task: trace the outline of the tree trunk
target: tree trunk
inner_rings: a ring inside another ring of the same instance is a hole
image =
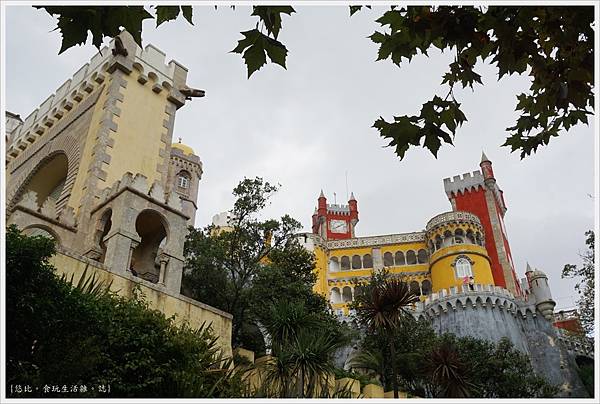
[[[390,338],[390,356],[392,371],[392,384],[394,392],[394,398],[399,398],[398,387],[397,377],[396,373],[395,354],[395,348],[393,338],[394,337]]]

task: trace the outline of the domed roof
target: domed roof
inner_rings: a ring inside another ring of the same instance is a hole
[[[189,155],[195,155],[195,154],[192,148],[189,146],[182,143],[181,144],[181,139],[180,137],[179,142],[175,143],[172,144],[172,148],[178,149],[179,150],[183,152],[184,154]]]

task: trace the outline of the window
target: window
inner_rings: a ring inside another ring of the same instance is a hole
[[[353,255],[352,260],[352,269],[361,269],[362,267],[361,257],[358,255]]]
[[[370,254],[365,254],[363,257],[363,268],[373,268],[373,264],[372,257]]]
[[[410,292],[416,296],[420,296],[421,294],[420,286],[418,282],[416,281],[412,281],[409,286],[410,288]]]
[[[411,250],[408,250],[406,254],[406,261],[407,265],[413,265],[417,264],[417,260],[415,252]]]
[[[340,270],[340,267],[339,262],[337,257],[332,257],[329,262],[329,269],[331,272],[335,272]]]
[[[388,252],[384,253],[384,265],[385,267],[389,267],[394,266],[394,258],[391,252]]]
[[[455,266],[456,274],[457,278],[461,278],[473,276],[471,263],[467,258],[463,257],[457,259]]]
[[[421,287],[423,295],[427,296],[428,295],[431,293],[431,282],[428,280],[424,280],[421,285]]]
[[[405,259],[403,252],[399,251],[395,253],[395,264],[398,266],[404,265],[406,264]]]
[[[421,264],[423,264],[428,262],[428,255],[426,250],[424,249],[420,249],[418,252],[418,262]]]
[[[344,270],[350,270],[350,260],[348,256],[342,256],[341,259],[340,264],[341,262],[341,269]]]
[[[190,180],[187,175],[182,173],[178,177],[178,181],[177,183],[180,188],[187,189],[189,186],[189,182]]]

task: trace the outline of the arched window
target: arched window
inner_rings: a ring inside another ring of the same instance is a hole
[[[190,186],[191,179],[191,175],[186,171],[180,171],[177,175],[177,186],[179,191],[182,192],[187,192],[187,191]]]
[[[418,252],[418,262],[421,264],[423,264],[428,262],[428,255],[426,250],[424,249],[420,249]]]
[[[342,302],[341,301],[341,296],[339,288],[335,287],[331,289],[330,301],[334,304]]]
[[[342,256],[340,261],[341,265],[341,270],[350,270],[350,260],[348,256]]]
[[[339,261],[337,257],[331,257],[329,261],[329,271],[334,272],[339,271],[340,269]]]
[[[435,249],[436,251],[442,248],[442,244],[443,242],[441,237],[439,236],[441,235],[437,235],[435,239]]]
[[[468,229],[466,233],[466,242],[470,244],[476,244],[475,242],[475,238],[472,230]]]
[[[373,268],[373,263],[372,256],[369,254],[365,254],[363,257],[363,268]]]
[[[342,291],[342,298],[343,302],[351,302],[352,300],[352,291],[351,287],[347,286],[345,286]]]
[[[423,295],[427,296],[427,295],[431,294],[431,282],[428,280],[424,280],[421,285],[421,287]]]
[[[444,233],[443,246],[449,246],[453,244],[453,238],[454,240],[453,234],[449,231],[445,231]]]
[[[417,262],[417,260],[415,252],[411,250],[408,250],[406,254],[406,261],[407,265],[415,265]]]
[[[154,283],[158,282],[160,267],[156,260],[160,248],[166,239],[167,232],[161,215],[155,211],[151,210],[144,210],[138,216],[136,220],[136,230],[141,239],[140,243],[133,252],[130,267],[133,274]]]
[[[406,264],[405,257],[402,251],[399,251],[395,253],[395,265],[398,266],[404,265]]]
[[[410,288],[410,292],[415,295],[418,296],[420,296],[421,295],[420,286],[418,282],[416,281],[412,281],[409,286]]]
[[[483,241],[482,236],[480,232],[476,232],[475,236],[475,240],[477,245],[483,246]]]
[[[469,277],[473,276],[471,263],[468,259],[464,257],[461,257],[456,260],[455,265],[456,277],[458,278],[462,278]]]
[[[388,252],[384,253],[384,265],[385,267],[389,267],[394,266],[394,258],[391,252]]]
[[[362,267],[361,257],[358,255],[353,255],[352,260],[352,269],[361,269]]]
[[[461,229],[459,228],[455,230],[455,244],[460,244],[464,243],[464,231]]]

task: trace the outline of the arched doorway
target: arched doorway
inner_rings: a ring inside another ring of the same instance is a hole
[[[159,251],[166,241],[167,235],[166,223],[161,215],[155,211],[151,210],[144,210],[138,216],[136,220],[136,230],[141,239],[140,243],[133,251],[130,267],[133,274],[156,284],[159,280],[160,264],[156,261]]]

